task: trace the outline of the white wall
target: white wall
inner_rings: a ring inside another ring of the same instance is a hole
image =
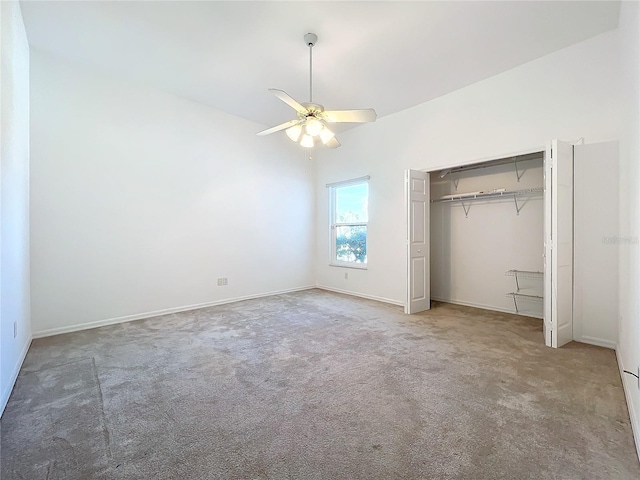
[[[504,274],[510,269],[543,272],[544,235],[543,224],[543,194],[518,198],[520,213],[516,210],[513,196],[464,202],[469,209],[466,216],[461,202],[431,203],[431,299],[495,310],[515,313],[514,300],[505,294],[516,291],[515,278]],[[543,163],[541,152],[535,160],[530,160],[519,163],[520,182],[513,164],[489,167],[451,174],[441,179],[437,172],[431,175],[431,195],[434,200],[446,195],[503,188],[509,191],[543,187]],[[526,315],[543,318],[543,302],[522,297],[518,301],[518,311]],[[520,279],[521,294],[542,295],[543,279]],[[458,180],[458,187],[456,192],[454,180]]]
[[[313,284],[314,210],[313,162],[305,161],[294,146],[279,136],[255,137],[262,126],[165,93],[123,83],[32,50],[31,178],[32,270],[32,311],[34,336],[38,336],[250,296],[301,288]],[[228,277],[228,286],[217,287],[219,277]]]
[[[619,286],[618,282],[619,228],[619,219],[615,212],[619,211],[618,187],[619,179],[619,142],[605,142],[593,144],[574,146],[574,301],[573,338],[578,341],[604,346],[610,348],[616,348],[618,329],[618,304]]]
[[[0,415],[4,410],[21,365],[31,340],[29,270],[29,49],[19,4],[13,1],[1,1],[0,5],[1,27],[1,56],[0,169],[1,216],[0,225]],[[17,335],[14,339],[14,323],[17,329]]]
[[[621,90],[624,97],[623,126],[620,144],[620,239],[620,271],[619,275],[620,293],[619,313],[620,317],[618,335],[619,339],[618,356],[621,369],[625,369],[637,373],[640,362],[640,244],[640,123],[639,119],[640,103],[639,93],[640,77],[640,18],[638,2],[622,2],[620,14],[619,30],[620,36],[620,54],[619,58],[622,82]],[[634,425],[636,444],[640,458],[640,392],[637,379],[627,374],[622,374],[624,381],[627,400]]]
[[[318,163],[318,204],[317,260],[318,284],[401,303],[405,300],[406,277],[405,230],[403,171],[408,168],[432,170],[442,167],[504,156],[509,153],[544,147],[546,141],[556,138],[569,141],[584,137],[587,143],[618,139],[620,110],[616,53],[618,34],[614,30],[465,88],[413,108],[357,128],[341,136],[343,147]],[[368,271],[354,271],[346,281],[340,268],[328,266],[328,228],[326,183],[370,174]]]

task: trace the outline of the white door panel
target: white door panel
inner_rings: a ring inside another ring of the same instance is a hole
[[[407,205],[407,255],[408,259],[407,266],[407,299],[405,309],[405,313],[415,313],[430,309],[430,281],[429,236],[429,173],[408,169],[405,182]]]
[[[557,348],[573,340],[573,145],[555,140],[548,146],[545,158],[545,296],[545,317],[544,324],[546,345]]]

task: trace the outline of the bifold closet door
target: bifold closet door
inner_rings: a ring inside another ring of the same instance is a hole
[[[573,340],[573,145],[556,140],[553,140],[547,148],[545,156],[545,185],[544,200],[545,204],[544,227],[545,248],[544,295],[544,325],[545,345],[556,348]]]
[[[411,314],[430,309],[430,247],[429,242],[430,236],[429,227],[430,201],[429,203],[430,188],[429,173],[413,170],[407,170],[405,174],[405,185],[407,216],[407,297],[405,308],[405,313]]]

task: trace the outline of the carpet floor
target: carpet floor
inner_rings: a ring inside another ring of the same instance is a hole
[[[1,421],[1,479],[74,479],[639,479],[640,471],[614,351],[575,342],[556,350],[543,346],[541,320],[440,303],[424,314],[406,316],[398,307],[313,289],[34,340]]]

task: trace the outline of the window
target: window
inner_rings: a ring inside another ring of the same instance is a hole
[[[366,268],[367,260],[367,234],[368,212],[368,177],[329,185],[330,190],[331,246],[331,265]]]

